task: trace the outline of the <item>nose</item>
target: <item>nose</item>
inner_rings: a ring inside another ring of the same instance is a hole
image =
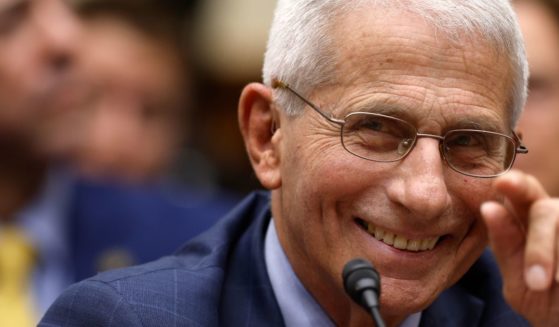
[[[395,176],[389,184],[387,190],[387,195],[391,201],[400,205],[405,208],[415,217],[420,217],[427,220],[439,217],[447,208],[450,202],[450,197],[444,175],[444,164],[439,151],[439,143],[437,139],[429,138],[419,138],[413,150],[394,168],[396,169]]]
[[[58,71],[66,70],[71,65],[74,58],[78,42],[80,27],[78,19],[76,15],[65,1],[59,0],[43,0],[38,3],[33,14],[35,17],[36,27],[41,36],[40,42],[42,46],[44,59],[47,61],[51,69]]]

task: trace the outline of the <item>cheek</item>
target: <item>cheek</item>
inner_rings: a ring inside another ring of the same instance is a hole
[[[347,157],[351,155],[345,152],[339,143],[339,139],[332,137],[303,135],[298,137],[284,137],[284,153],[281,158],[282,170],[282,186],[292,192],[305,192],[308,197],[308,192],[316,193],[328,192],[330,189],[330,184],[335,180],[339,181],[346,173],[348,167],[347,162]]]
[[[477,258],[487,245],[487,233],[484,222],[481,217],[480,208],[481,204],[488,200],[498,200],[497,194],[493,191],[492,186],[493,179],[475,179],[465,178],[460,185],[456,185],[454,189],[455,201],[456,216],[464,221],[464,234],[457,247],[454,265],[455,269],[453,280],[463,274]]]
[[[307,211],[315,213],[319,210],[330,211],[338,211],[340,203],[350,203],[357,198],[364,192],[377,188],[386,171],[386,167],[356,157],[344,151],[322,151],[311,157],[297,157],[286,170],[288,174],[282,174],[282,187],[292,196],[292,200],[299,204],[303,203]],[[323,223],[329,224],[329,220]]]
[[[460,175],[460,178],[448,178],[449,183],[447,183],[449,191],[454,197],[456,202],[462,203],[465,207],[479,214],[479,207],[482,202],[492,199],[495,199],[496,194],[492,186],[494,179],[492,178],[477,178]],[[452,171],[453,176],[457,174]]]
[[[324,142],[307,144],[293,142],[285,147],[293,150],[281,157],[282,171],[281,203],[284,225],[291,230],[286,233],[297,245],[298,251],[303,252],[309,257],[319,258],[338,257],[332,252],[341,250],[340,239],[344,233],[343,220],[339,205],[356,192],[359,173],[353,167],[354,157],[342,149],[338,139],[334,138],[328,139],[324,138]]]

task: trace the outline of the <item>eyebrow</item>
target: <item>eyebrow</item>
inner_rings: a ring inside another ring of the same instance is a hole
[[[489,131],[502,133],[506,134],[506,131],[503,130],[502,124],[499,124],[491,119],[484,115],[485,116],[481,117],[485,119],[479,119],[474,120],[467,118],[462,117],[452,124],[454,129],[471,129]]]
[[[412,122],[416,120],[411,113],[414,107],[400,103],[389,104],[385,103],[378,103],[380,101],[372,100],[349,108],[351,112],[360,112],[375,113],[390,116],[396,117],[407,121]]]

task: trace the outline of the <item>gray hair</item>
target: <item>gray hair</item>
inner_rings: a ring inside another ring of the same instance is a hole
[[[266,85],[271,86],[273,79],[279,79],[289,84],[303,94],[307,94],[314,89],[335,81],[336,71],[335,44],[329,33],[335,20],[365,5],[381,9],[386,8],[400,10],[417,15],[433,26],[440,34],[459,43],[459,36],[468,36],[472,38],[481,38],[493,46],[496,53],[503,54],[510,64],[513,73],[511,94],[508,106],[512,111],[510,119],[511,127],[515,125],[522,111],[527,93],[528,66],[521,33],[515,14],[508,0],[318,0],[278,0],[269,38],[263,66],[263,80]],[[301,111],[302,103],[285,92],[274,92],[274,99],[289,115],[294,115]]]

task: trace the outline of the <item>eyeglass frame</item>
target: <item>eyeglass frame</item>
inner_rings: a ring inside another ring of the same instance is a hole
[[[343,139],[343,130],[346,120],[333,117],[322,111],[319,107],[295,90],[289,84],[277,79],[272,79],[272,89],[284,89],[289,91],[309,106],[321,116],[333,124],[340,125],[340,136],[342,145],[345,150],[351,154],[362,159],[375,162],[394,162],[402,160],[411,153],[417,142],[417,139],[421,137],[432,138],[439,141],[439,150],[440,154],[443,159],[451,169],[463,175],[478,178],[494,178],[503,175],[511,169],[516,159],[516,154],[528,154],[528,148],[523,144],[520,136],[515,131],[511,129],[512,137],[508,135],[497,132],[484,130],[472,129],[459,129],[451,131],[476,132],[481,132],[505,137],[511,140],[515,146],[511,161],[508,167],[498,174],[488,175],[479,175],[467,173],[460,170],[453,166],[448,160],[442,147],[446,136],[450,131],[446,132],[444,136],[419,132],[417,128],[408,122],[399,118],[382,114],[365,112],[360,113],[373,115],[397,120],[413,127],[416,135],[413,140],[413,143],[404,155],[396,159],[390,160],[378,160],[365,157],[357,154],[349,150],[345,145]],[[346,115],[347,117],[358,112],[354,112]]]

